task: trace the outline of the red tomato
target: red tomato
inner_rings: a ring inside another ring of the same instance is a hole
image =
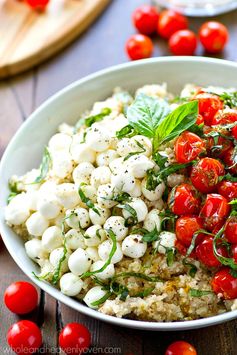
[[[195,33],[189,30],[180,30],[174,33],[173,33],[169,40],[169,47],[172,54],[177,55],[194,55],[195,51],[197,47],[197,39]]]
[[[232,244],[231,249],[233,258],[235,263],[237,264],[237,244]]]
[[[200,262],[209,267],[217,267],[221,265],[221,264],[214,254],[213,247],[213,237],[209,236],[207,236],[197,245],[196,250],[196,255]],[[227,250],[222,246],[218,246],[217,249],[218,253],[223,256],[228,257],[228,255]]]
[[[229,268],[225,267],[216,273],[212,280],[211,284],[214,292],[217,294],[222,294],[225,300],[226,299],[233,299],[237,298],[237,278],[231,275],[230,270]]]
[[[235,139],[237,139],[237,126],[236,126],[232,128],[232,134]]]
[[[235,109],[225,109],[225,110],[217,112],[212,121],[212,125],[223,125],[236,122],[237,120],[237,110]]]
[[[33,354],[39,349],[42,344],[42,337],[41,332],[38,326],[34,323],[30,321],[26,320],[22,320],[12,325],[8,331],[7,335],[7,339],[8,343],[11,348],[15,353],[20,355],[27,354]]]
[[[38,294],[36,288],[31,284],[27,282],[21,281],[11,284],[6,290],[4,296],[4,301],[8,309],[14,313],[19,314],[25,314],[29,313],[34,310],[37,306],[38,302]]]
[[[218,135],[213,137],[209,135],[206,139],[207,147],[207,151],[209,155],[222,158],[227,151],[232,147],[233,147],[233,144],[231,140],[220,135],[218,137]],[[209,127],[205,129],[204,128],[205,134],[214,133],[215,135],[215,131],[212,128]],[[225,134],[228,138],[229,133],[227,132],[223,132],[223,134]]]
[[[180,30],[187,29],[188,27],[188,21],[186,17],[172,10],[165,10],[163,11],[162,11],[159,17],[158,24],[158,32],[160,36],[166,39],[170,38],[174,33]]]
[[[203,193],[206,193],[215,191],[217,187],[219,181],[219,177],[224,175],[225,173],[224,167],[218,160],[211,158],[206,157],[206,158],[201,159],[196,165],[192,167],[191,174],[191,179],[192,183],[197,190]]]
[[[168,346],[168,347],[165,353],[165,355],[197,355],[197,353],[195,349],[192,345],[187,342],[183,341],[177,341]]]
[[[218,189],[217,189],[219,194],[223,196],[229,201],[230,201],[237,198],[237,182],[223,181],[218,184]]]
[[[85,353],[88,349],[90,345],[91,341],[91,336],[89,331],[84,325],[77,323],[70,323],[65,326],[61,332],[59,336],[59,344],[63,351],[67,354],[80,354]]]
[[[199,154],[205,150],[203,141],[200,137],[195,134],[191,132],[185,131],[180,135],[176,141],[174,149],[175,151],[176,160],[180,163],[186,163],[190,162],[199,156]]]
[[[147,4],[139,7],[133,12],[132,17],[134,25],[139,32],[146,35],[149,35],[156,31],[159,17],[159,14],[156,8],[156,7]]]
[[[197,119],[196,124],[199,125],[204,124],[204,117],[200,114],[199,113]]]
[[[198,100],[199,109],[199,113],[203,116],[205,124],[209,126],[213,125],[212,124],[212,121],[216,113],[223,108],[223,103],[217,95],[212,94],[205,92],[198,92],[193,98],[193,100]]]
[[[126,50],[128,55],[130,59],[135,60],[137,60],[150,57],[152,55],[153,49],[153,44],[150,38],[144,35],[140,34],[135,34],[128,39],[126,43]]]
[[[228,242],[235,244],[237,244],[237,216],[230,216],[227,220],[225,225],[225,229],[224,233],[226,238]]]
[[[199,213],[200,207],[200,199],[198,198],[196,190],[194,189],[192,185],[186,184],[184,183],[180,185],[173,188],[169,195],[168,199],[168,203],[171,210],[174,214],[181,215],[190,215]]]
[[[25,1],[29,4],[28,5],[35,9],[40,10],[44,10],[48,4],[50,0],[27,0]]]
[[[225,163],[227,166],[228,172],[232,173],[233,174],[237,174],[237,157],[235,163],[233,156],[234,158],[234,148],[231,148],[224,154],[223,159]]]
[[[230,207],[226,198],[218,194],[208,194],[206,198],[206,200],[200,212],[200,217],[204,218],[204,225],[208,230],[212,231],[215,226],[220,223],[223,222],[228,215],[230,210]]]
[[[223,50],[228,40],[229,36],[227,28],[221,23],[216,21],[208,21],[210,22],[205,22],[201,27],[199,31],[199,34],[200,40],[203,46],[207,52],[212,53],[217,53]]]
[[[201,218],[200,217],[184,216],[178,219],[176,223],[176,236],[177,238],[184,246],[189,247],[191,243],[194,233],[201,229],[203,229],[203,222]],[[203,235],[199,234],[196,240],[196,244],[198,243],[198,239],[202,238]]]

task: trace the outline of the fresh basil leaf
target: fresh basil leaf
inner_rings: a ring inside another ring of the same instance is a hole
[[[204,290],[194,289],[191,288],[189,291],[190,296],[193,297],[200,297],[205,296],[211,294],[213,294],[213,292],[208,290]]]
[[[225,257],[221,255],[218,251],[218,241],[222,241],[222,236],[224,231],[224,227],[222,227],[218,232],[214,238],[213,243],[213,248],[214,254],[218,260],[219,260],[222,265],[229,266],[231,269],[236,270],[237,270],[237,262],[236,264],[233,258],[231,258]]]
[[[43,182],[47,175],[49,171],[52,164],[52,159],[49,151],[47,147],[45,147],[44,150],[43,155],[42,162],[40,166],[40,173],[38,177],[34,180],[32,184],[34,184]]]
[[[166,260],[167,264],[169,267],[173,265],[175,258],[176,253],[176,249],[174,248],[167,248],[166,246]]]
[[[155,287],[148,287],[150,288],[146,288],[142,291],[136,293],[130,296],[133,297],[139,297],[143,298],[146,297],[152,293]]]
[[[129,289],[128,291],[127,287],[124,287],[124,288],[120,295],[120,299],[121,301],[125,301],[129,294]]]
[[[65,238],[63,244],[63,246],[64,250],[63,248],[63,254],[59,261],[59,262],[54,273],[53,272],[52,280],[52,284],[55,285],[57,284],[60,278],[60,274],[62,266],[62,263],[65,261],[67,253],[66,242]]]
[[[128,125],[124,127],[123,128],[116,132],[116,137],[119,139],[121,139],[125,137],[128,138],[130,138],[138,134],[137,133],[137,132],[132,126]]]
[[[237,278],[237,270],[235,270],[232,269],[231,268],[230,273],[233,277]]]
[[[18,190],[18,184],[15,180],[14,182],[10,181],[9,181],[8,185],[10,192],[7,199],[7,204],[9,204],[12,199],[22,191]]]
[[[145,274],[137,272],[123,272],[114,276],[112,279],[113,280],[120,278],[126,278],[133,277],[147,281],[152,282],[163,282],[163,280],[158,276],[149,276]]]
[[[159,231],[158,233],[157,228],[153,228],[155,229],[150,232],[145,233],[142,238],[143,241],[149,243],[154,242],[152,241],[157,241],[159,238]]]
[[[237,92],[233,92],[229,93],[225,92],[220,95],[219,94],[220,99],[224,102],[224,105],[231,107],[229,108],[233,108],[237,107]]]
[[[204,136],[203,127],[204,129],[204,124],[200,124],[200,125],[195,124],[188,128],[189,132],[190,132],[194,133],[200,137],[203,137]]]
[[[196,240],[199,234],[201,233],[206,235],[215,236],[212,233],[208,232],[207,231],[203,229],[200,229],[193,234],[191,242],[189,247],[185,256],[187,257],[191,254],[195,247]]]
[[[137,213],[135,209],[133,208],[128,204],[120,204],[116,206],[116,207],[124,209],[128,212],[131,216],[126,219],[125,221],[125,225],[126,227],[130,226],[135,225],[138,223]]]
[[[140,149],[141,150],[129,153],[126,157],[125,156],[123,160],[125,161],[129,159],[131,157],[135,155],[141,154],[145,152],[146,150],[145,148],[139,141],[135,140],[137,145]]]
[[[85,185],[87,184],[83,183],[79,186],[78,191],[78,193],[82,202],[86,204],[87,207],[91,209],[97,214],[100,216],[100,212],[98,210],[95,206],[93,202],[86,196],[82,188],[83,186],[87,186]]]
[[[95,307],[99,306],[105,302],[111,295],[111,292],[107,292],[105,295],[98,300],[91,303],[91,305]]]
[[[195,276],[197,271],[197,267],[193,264],[192,263],[187,261],[186,258],[184,260],[183,258],[183,262],[182,260],[184,266],[187,266],[189,269],[188,273],[190,277],[191,276],[193,279]]]
[[[131,234],[137,234],[144,235],[150,232],[146,229],[144,228],[135,228],[131,230],[130,233]]]
[[[160,152],[157,152],[153,154],[153,159],[157,165],[158,165],[161,170],[163,170],[166,166],[167,161],[168,163],[168,157],[159,153]]]
[[[155,135],[156,130],[160,123],[168,114],[170,112],[169,105],[165,100],[151,97],[144,94],[139,94],[136,98],[132,105],[128,108],[127,113],[127,117],[130,125],[137,131],[141,134],[152,139]]]
[[[84,118],[81,118],[77,123],[74,128],[74,132],[75,134],[78,130],[80,128],[83,126],[90,127],[93,123],[98,122],[104,119],[104,117],[108,116],[112,111],[110,108],[103,108],[100,113],[95,115]]]
[[[233,182],[237,182],[237,177],[235,177],[229,173],[225,174],[227,175],[221,176],[219,177],[219,181],[221,181],[225,180]]]

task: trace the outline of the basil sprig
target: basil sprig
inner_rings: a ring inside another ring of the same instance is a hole
[[[39,174],[33,182],[32,184],[40,183],[44,181],[51,167],[52,163],[52,159],[49,151],[47,147],[45,147],[44,150],[43,155],[42,162],[40,166],[40,172]]]
[[[98,210],[95,206],[93,202],[86,196],[82,188],[82,187],[88,185],[84,183],[83,183],[79,186],[78,191],[78,193],[82,202],[86,204],[86,206],[94,211],[94,212],[100,216],[100,212]]]
[[[98,122],[102,120],[112,112],[113,111],[109,108],[103,108],[100,113],[95,115],[84,118],[81,118],[77,123],[74,129],[75,134],[76,133],[80,127],[84,126],[89,127],[91,127],[92,124],[96,122]]]
[[[231,107],[229,108],[233,108],[237,107],[237,92],[233,92],[229,93],[225,92],[220,95],[219,94],[220,99],[224,102],[225,105]]]

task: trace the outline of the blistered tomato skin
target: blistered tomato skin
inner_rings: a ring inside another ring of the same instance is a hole
[[[177,341],[171,344],[170,344],[165,353],[165,355],[197,355],[197,353],[195,349],[190,343],[183,341]]]
[[[208,194],[206,198],[206,200],[200,212],[200,218],[201,216],[204,220],[204,226],[210,231],[211,231],[215,228],[217,224],[225,223],[225,219],[228,215],[230,210],[230,207],[226,198],[218,194]]]
[[[225,181],[223,181],[219,183],[218,186],[217,191],[218,189],[218,193],[225,197],[228,201],[230,201],[237,198],[237,182]]]
[[[228,150],[233,147],[232,138],[227,131],[222,130],[218,136],[217,132],[215,131],[215,127],[204,127],[204,132],[206,136],[206,147],[208,155],[215,158],[223,158],[223,157]]]
[[[233,174],[237,174],[237,164],[233,159],[234,152],[234,148],[231,148],[225,153],[223,157],[223,161],[225,162],[226,166],[227,172],[229,172]]]
[[[230,216],[227,220],[225,226],[224,234],[227,241],[233,244],[237,244],[237,216]]]
[[[176,159],[179,163],[186,163],[190,162],[199,156],[205,149],[204,143],[202,139],[198,136],[195,134],[191,132],[186,131],[180,135],[176,141],[174,149],[175,149],[175,153]]]
[[[196,250],[196,255],[199,261],[208,267],[217,267],[221,265],[220,261],[218,260],[214,254],[213,247],[213,237],[209,236],[207,236],[197,245]],[[219,254],[223,256],[228,257],[228,254],[226,250],[223,246],[219,246],[217,249],[218,253]]]
[[[177,238],[184,246],[189,247],[191,243],[194,233],[201,229],[203,229],[203,222],[201,218],[200,217],[188,216],[184,216],[179,218],[176,222],[176,236]],[[196,239],[196,243],[194,244],[198,244],[198,240],[199,242],[203,236],[202,234],[199,234],[197,238]]]
[[[210,126],[212,125],[212,121],[216,113],[223,108],[223,103],[217,95],[212,94],[204,92],[198,92],[193,98],[193,100],[198,100],[199,112],[203,117],[206,125]]]
[[[170,38],[174,33],[180,30],[187,29],[188,25],[188,21],[186,17],[172,10],[164,10],[160,15],[159,17],[157,31],[158,29],[158,34],[162,37],[166,39]]]
[[[198,214],[200,210],[200,199],[198,198],[196,190],[194,189],[192,185],[186,184],[182,184],[178,186],[173,188],[170,193],[169,196],[168,200],[168,204],[171,210],[174,214],[181,215],[189,215]]]
[[[223,298],[226,299],[233,299],[237,298],[237,278],[231,275],[230,271],[232,271],[230,269],[226,267],[217,272],[213,278],[211,282],[212,287],[214,292],[217,294],[222,294]]]
[[[155,32],[156,30],[159,17],[159,14],[156,8],[156,7],[148,5],[142,5],[135,10],[132,15],[132,19],[135,27],[140,33],[147,35],[149,35]]]
[[[225,109],[225,110],[217,112],[212,121],[212,126],[219,125],[223,125],[236,122],[237,120],[237,110],[233,109]]]

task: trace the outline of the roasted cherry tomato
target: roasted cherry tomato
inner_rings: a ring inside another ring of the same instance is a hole
[[[89,331],[84,325],[77,323],[70,323],[65,326],[61,332],[59,336],[59,344],[62,350],[67,354],[82,354],[86,352],[87,352],[91,342],[91,336]]]
[[[177,238],[184,246],[189,247],[191,243],[194,233],[201,229],[203,229],[203,222],[201,218],[200,217],[188,216],[184,216],[177,219],[176,224],[176,236]],[[203,237],[203,234],[199,234],[196,239],[196,243],[194,244],[198,244]]]
[[[167,39],[171,37],[174,33],[180,30],[187,29],[188,25],[188,21],[186,17],[172,10],[165,10],[163,11],[162,11],[159,17],[158,24],[158,32],[160,36]]]
[[[206,145],[207,151],[209,156],[215,157],[222,158],[227,151],[233,146],[232,140],[231,140],[228,132],[227,131],[219,132],[216,131],[211,128],[212,127],[208,127],[204,129],[204,132],[206,136]]]
[[[214,238],[210,236],[205,236],[201,242],[197,245],[196,250],[196,255],[199,261],[203,263],[205,265],[209,267],[217,267],[221,265],[221,264],[214,254],[213,247],[213,240]],[[223,256],[228,257],[228,255],[227,251],[225,247],[221,245],[217,247],[218,254],[219,254]]]
[[[225,226],[225,232],[224,230],[225,237],[230,243],[237,244],[237,216],[230,216],[227,220]]]
[[[8,343],[11,348],[15,353],[20,355],[27,354],[33,354],[39,349],[42,344],[42,337],[41,332],[38,326],[34,323],[30,321],[26,320],[22,320],[12,325],[8,331],[7,335],[7,339]]]
[[[229,36],[227,28],[221,23],[216,21],[208,21],[210,22],[205,22],[201,27],[199,31],[199,34],[200,40],[203,46],[207,52],[212,53],[217,53],[223,50],[228,40]]]
[[[165,355],[197,355],[197,353],[195,349],[190,343],[183,341],[177,341],[168,346],[168,347],[165,353]]]
[[[204,117],[200,114],[198,114],[196,122],[197,126],[198,125],[204,124]]]
[[[134,25],[139,32],[146,35],[149,35],[156,31],[159,17],[159,14],[156,8],[156,7],[147,4],[139,7],[133,12],[132,17]]]
[[[206,198],[206,200],[200,212],[200,218],[201,216],[204,220],[204,225],[208,230],[212,231],[217,224],[221,224],[223,222],[224,224],[225,219],[228,215],[230,210],[230,207],[226,198],[218,194],[208,194]]]
[[[173,188],[169,195],[168,202],[170,208],[173,213],[179,215],[190,215],[199,213],[200,207],[200,199],[198,198],[196,190],[194,189],[192,185],[186,184],[184,183],[180,185]]]
[[[44,10],[48,4],[50,0],[25,0],[28,4],[31,7],[38,10]]]
[[[226,165],[228,170],[227,171],[233,174],[237,174],[237,158],[233,156],[237,155],[235,153],[235,152],[234,148],[231,148],[224,154],[223,159]],[[236,161],[236,162],[234,161],[235,159]]]
[[[219,177],[224,175],[225,173],[224,167],[218,160],[210,158],[207,157],[202,159],[195,165],[193,167],[191,171],[191,179],[192,183],[197,190],[203,193],[214,192],[216,189],[219,181]]]
[[[126,43],[126,50],[128,55],[130,59],[135,60],[137,60],[150,57],[152,55],[153,49],[153,44],[150,38],[144,35],[140,34],[135,34],[128,39]]]
[[[195,51],[197,47],[197,39],[195,33],[189,30],[180,30],[174,33],[173,33],[169,40],[169,48],[172,54],[177,55],[194,55]]]
[[[198,100],[199,109],[199,113],[203,116],[205,124],[209,126],[211,126],[212,125],[212,121],[216,113],[223,108],[223,103],[217,95],[212,94],[205,92],[198,92],[193,98],[194,100]]]
[[[230,201],[237,198],[237,182],[223,181],[218,184],[218,188],[217,189],[219,194],[223,196],[229,201]]]
[[[230,269],[226,267],[217,272],[213,278],[211,283],[213,290],[216,294],[222,294],[224,299],[233,299],[237,298],[237,278],[231,275],[231,269]]]
[[[232,128],[232,134],[235,139],[237,139],[237,126],[236,126]]]
[[[37,306],[38,302],[38,294],[36,288],[31,284],[27,282],[21,281],[11,284],[6,290],[4,296],[4,300],[6,305],[8,309],[14,313],[19,314],[25,314],[29,313],[34,310]]]
[[[205,146],[203,141],[200,137],[195,134],[191,132],[185,131],[180,135],[176,141],[174,149],[175,151],[176,160],[180,163],[187,163],[193,160],[198,157],[200,153],[201,153],[205,150]]]
[[[212,125],[223,125],[236,122],[237,120],[237,110],[235,109],[227,109],[217,112],[212,121]]]
[[[237,264],[237,244],[232,244],[231,249],[233,258],[235,263]]]

